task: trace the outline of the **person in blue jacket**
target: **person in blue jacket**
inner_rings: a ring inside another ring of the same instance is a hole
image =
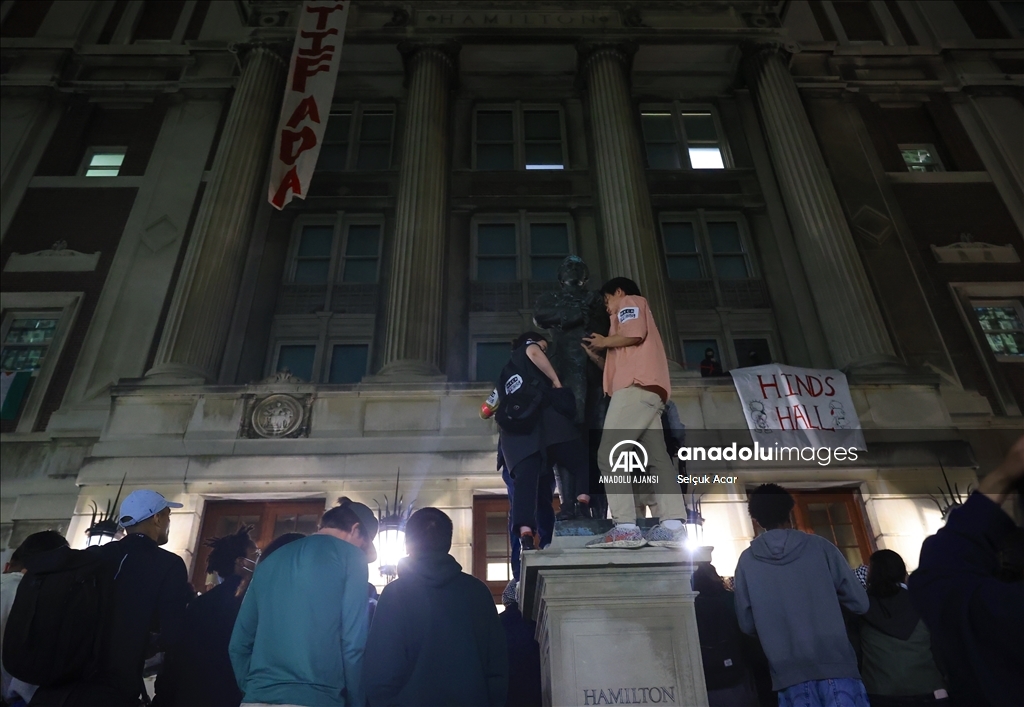
[[[342,497],[340,504],[324,513],[317,533],[279,548],[272,556],[260,563],[243,600],[230,641],[229,652],[236,679],[244,695],[242,704],[259,703],[313,707],[363,707],[365,700],[361,675],[368,625],[367,598],[368,562],[378,523],[369,507]]]
[[[976,707],[1000,707],[1024,704],[1024,585],[1020,566],[1004,566],[1000,557],[1021,557],[1021,530],[1000,506],[1011,496],[1020,505],[1024,468],[1024,437],[1019,438],[1000,467],[987,474],[962,507],[952,510],[944,527],[923,542],[918,569],[908,578],[909,595],[931,634],[936,658],[947,673],[950,696],[955,704]]]

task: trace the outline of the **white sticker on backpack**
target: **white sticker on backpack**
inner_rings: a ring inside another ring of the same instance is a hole
[[[499,398],[497,389],[493,389],[491,393],[486,400],[486,404],[493,407],[498,402]]]
[[[639,318],[639,311],[637,307],[625,307],[618,312],[618,321],[620,325],[630,320],[637,319]]]
[[[518,374],[514,374],[505,382],[505,391],[506,395],[511,395],[521,388],[524,382],[522,377]]]

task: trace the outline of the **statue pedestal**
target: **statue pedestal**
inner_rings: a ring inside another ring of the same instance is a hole
[[[537,638],[540,644],[544,705],[558,707],[615,704],[661,704],[706,707],[708,703],[703,673],[690,578],[696,562],[710,561],[711,548],[703,547],[693,552],[656,548],[594,550],[579,548],[577,538],[559,538],[547,549],[523,553],[519,600],[524,616],[537,622]]]

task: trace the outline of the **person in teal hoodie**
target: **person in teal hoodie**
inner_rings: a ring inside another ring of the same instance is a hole
[[[234,673],[244,697],[242,704],[298,705],[304,707],[363,707],[365,702],[361,673],[368,628],[367,606],[368,558],[373,556],[372,545],[378,523],[369,507],[342,498],[339,505],[324,513],[318,533],[283,546],[259,565],[243,601],[228,648]]]
[[[385,587],[379,599],[366,648],[364,667],[365,690],[370,707],[397,706],[499,707],[505,705],[508,677],[506,640],[493,597],[483,582],[461,571],[461,566],[450,554],[453,524],[448,516],[436,508],[422,508],[411,516],[406,526],[406,543],[409,556],[399,561],[399,577]]]
[[[841,607],[859,616],[869,610],[868,595],[838,548],[823,537],[802,532],[791,527],[789,516],[795,502],[788,492],[774,484],[764,484],[750,493],[748,508],[750,515],[766,532],[755,538],[739,558],[734,579],[735,604],[740,630],[757,635],[769,663],[773,689],[778,691],[778,707],[868,707],[868,697],[858,669],[856,653],[848,637]]]

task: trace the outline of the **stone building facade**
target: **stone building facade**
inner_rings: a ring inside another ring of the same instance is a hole
[[[501,480],[494,468],[496,429],[476,414],[513,336],[530,326],[534,298],[554,287],[554,269],[566,254],[580,254],[590,266],[592,286],[618,274],[635,278],[650,301],[673,361],[673,397],[690,429],[743,428],[743,412],[729,378],[701,378],[696,370],[706,347],[714,348],[727,371],[757,361],[846,370],[869,447],[882,431],[901,430],[877,467],[750,473],[704,498],[705,533],[726,576],[754,532],[743,504],[748,487],[773,479],[798,492],[801,526],[831,535],[855,563],[878,547],[896,548],[913,567],[921,540],[942,523],[932,495],[947,477],[962,490],[993,465],[1021,429],[1024,404],[1024,127],[1021,3],[979,1],[495,2],[353,2],[326,137],[309,195],[278,212],[266,202],[267,169],[299,3],[290,0],[4,1],[0,7],[3,368],[19,372],[3,410],[0,521],[5,549],[39,528],[58,527],[83,546],[94,508],[105,509],[120,488],[151,487],[186,505],[175,513],[170,544],[201,577],[201,539],[237,521],[256,522],[264,535],[309,525],[316,512],[342,494],[371,503],[393,493],[397,473],[405,500],[446,509],[456,522],[455,555],[467,570],[497,582],[503,575]]]

